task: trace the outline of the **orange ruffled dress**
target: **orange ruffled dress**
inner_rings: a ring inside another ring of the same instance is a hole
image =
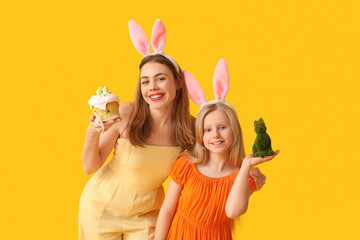
[[[232,239],[230,219],[226,216],[225,209],[225,205],[226,201],[239,170],[229,175],[218,178],[213,178],[205,176],[198,171],[196,165],[188,160],[186,156],[181,156],[173,165],[171,173],[171,178],[178,184],[183,187],[179,200],[177,211],[174,217],[168,234],[167,239],[174,239],[179,240],[183,239],[200,240],[221,240]],[[249,176],[249,186],[253,192],[256,188],[253,177]]]

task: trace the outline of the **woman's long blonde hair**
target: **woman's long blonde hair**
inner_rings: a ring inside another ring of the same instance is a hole
[[[172,62],[162,55],[158,54],[159,55],[150,55],[143,58],[139,66],[139,72],[141,72],[142,67],[149,62],[155,62],[166,65],[170,69],[173,74],[177,89],[175,99],[173,100],[172,119],[175,127],[171,133],[172,141],[174,144],[182,147],[182,149],[187,149],[193,145],[195,141],[194,134],[194,118],[190,115],[189,104],[189,99],[187,94],[187,90],[182,71],[180,67],[179,74]],[[140,75],[139,77],[135,97],[134,106],[132,110],[127,128],[128,138],[131,144],[135,146],[139,146],[143,147],[145,141],[149,138],[152,131],[152,125],[151,118],[149,116],[149,107],[141,93],[141,86]]]
[[[216,110],[220,110],[225,112],[229,118],[230,124],[234,137],[232,145],[230,148],[230,163],[235,166],[241,166],[242,161],[245,157],[245,152],[243,140],[242,131],[238,119],[237,115],[235,110],[227,105],[221,102],[217,102],[203,106],[201,110],[198,114],[195,124],[196,139],[196,143],[194,148],[191,152],[192,158],[194,162],[199,163],[206,163],[209,159],[210,152],[205,146],[203,142],[204,128],[204,120],[207,115],[212,112]]]

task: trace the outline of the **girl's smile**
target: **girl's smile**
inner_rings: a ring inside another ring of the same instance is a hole
[[[205,147],[213,154],[227,154],[233,143],[234,138],[229,119],[227,115],[224,111],[219,110],[215,110],[207,114],[204,120],[204,129],[203,142]]]

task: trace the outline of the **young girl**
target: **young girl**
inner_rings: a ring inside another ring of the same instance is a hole
[[[196,146],[191,155],[185,154],[176,161],[173,166],[166,196],[160,212],[156,227],[155,240],[168,239],[202,239],[231,239],[230,219],[235,219],[246,212],[249,198],[255,187],[253,180],[249,175],[250,168],[259,164],[270,160],[275,157],[278,151],[272,156],[261,158],[254,158],[252,154],[245,157],[244,147],[241,130],[236,113],[232,106],[224,101],[228,86],[228,78],[226,62],[222,59],[215,70],[214,83],[217,100],[207,103],[200,87],[194,78],[188,72],[184,73],[191,98],[202,107],[199,112],[195,125],[196,137]]]

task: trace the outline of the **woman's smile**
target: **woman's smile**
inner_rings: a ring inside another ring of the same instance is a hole
[[[165,94],[163,93],[152,93],[154,94],[149,94],[148,97],[153,101],[157,101],[162,99]]]
[[[155,62],[149,62],[142,67],[140,76],[141,86],[141,90],[144,100],[148,103],[150,108],[159,108],[168,107],[172,103],[175,98],[176,94],[176,86],[174,77],[170,69],[166,65]]]

